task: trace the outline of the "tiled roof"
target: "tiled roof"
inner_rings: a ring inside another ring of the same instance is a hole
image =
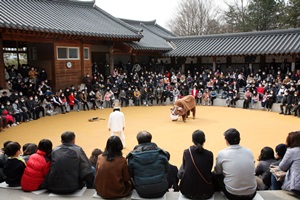
[[[94,1],[86,2],[71,0],[0,0],[0,27],[5,28],[54,33],[81,36],[86,36],[102,38],[108,40],[118,39],[126,41],[131,40],[137,41],[144,36],[137,34],[139,30],[114,17],[98,7],[94,5]]]
[[[156,21],[140,21],[124,19],[120,19],[122,20],[126,23],[131,25],[138,29],[143,29],[142,34],[144,37],[138,42],[134,41],[125,43],[136,51],[159,51],[166,52],[172,50],[171,46],[168,43],[164,38],[176,36],[175,35],[162,27],[156,24]]]
[[[202,36],[180,37],[166,39],[173,45],[173,50],[166,53],[165,56],[174,57],[183,57],[206,56],[221,56],[244,55],[254,55],[281,54],[300,53],[300,29],[290,29],[286,30],[269,31],[226,34],[212,35]]]

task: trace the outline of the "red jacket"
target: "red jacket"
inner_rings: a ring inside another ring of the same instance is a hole
[[[71,93],[68,97],[69,104],[70,106],[74,106],[75,104],[75,99],[74,95],[71,95]]]
[[[39,150],[38,149],[37,153],[34,154],[30,156],[26,167],[21,180],[21,186],[24,191],[33,191],[39,189],[40,186],[43,182],[50,169],[51,161],[47,161],[45,157],[43,156],[46,156],[46,152]]]

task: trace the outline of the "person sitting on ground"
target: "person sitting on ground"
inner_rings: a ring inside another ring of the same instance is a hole
[[[214,193],[214,188],[212,182],[213,174],[212,176],[213,158],[213,153],[210,151],[203,148],[205,141],[205,136],[204,132],[200,130],[195,130],[192,135],[192,140],[194,145],[184,151],[183,156],[183,162],[181,166],[179,171],[178,176],[181,179],[180,184],[180,190],[183,195],[187,198],[192,199],[207,199],[211,198]]]
[[[96,148],[92,151],[90,158],[89,159],[90,163],[91,162],[93,173],[94,171],[94,175],[96,175],[96,165],[98,158],[99,155],[103,153],[100,149]]]
[[[157,146],[155,143],[151,142],[152,136],[149,132],[145,131],[140,131],[137,136],[138,145],[134,147],[133,151],[132,151],[127,155],[129,172],[131,177],[135,188],[139,196],[143,198],[159,198],[164,196],[168,189],[168,182],[166,177],[169,170],[169,164],[166,152]]]
[[[272,163],[271,162],[270,169],[278,166],[279,164],[283,158],[286,152],[287,148],[286,144],[280,144],[276,146],[275,149],[276,154],[275,155],[276,161]],[[275,176],[272,174],[270,170],[268,171],[270,178],[270,189],[273,190],[281,190],[282,185],[283,181],[284,180],[276,180]],[[266,182],[268,181],[263,181]],[[268,177],[267,175],[266,177]]]
[[[8,160],[6,162],[4,166],[3,172],[6,177],[6,180],[5,180],[9,187],[17,187],[21,185],[21,179],[23,174],[26,167],[26,164],[24,160],[20,157],[21,151],[21,147],[19,143],[17,142],[9,142],[5,147],[4,151],[7,156],[8,156]]]
[[[220,189],[225,195],[229,199],[236,199],[251,200],[255,197],[257,185],[255,177],[255,164],[254,158],[252,152],[248,149],[239,145],[240,141],[240,133],[235,128],[231,128],[226,130],[224,134],[225,140],[228,148],[220,151],[217,156],[214,171],[216,175],[215,178],[217,185]]]
[[[32,154],[36,153],[38,149],[38,146],[36,144],[32,143],[27,143],[26,147],[24,149],[25,144],[23,147],[23,155],[21,156],[25,161],[27,163],[29,158]]]
[[[126,160],[122,155],[122,151],[123,147],[121,140],[118,136],[111,136],[107,141],[106,145],[105,150],[101,156],[99,154],[96,167],[95,186],[98,195],[99,195],[103,198],[111,199],[114,198],[120,198],[128,196],[131,193],[132,187],[130,180],[130,177]]]
[[[78,189],[82,189],[85,184],[89,188],[93,188],[94,176],[91,164],[88,159],[83,149],[75,144],[75,132],[67,131],[61,134],[61,140],[62,144],[54,149],[51,154],[51,164],[50,171],[45,181],[48,190],[54,193],[69,194],[74,192]]]
[[[300,131],[293,131],[288,134],[286,141],[287,147],[288,147],[286,152],[282,160],[279,165],[279,168],[283,171],[287,172],[285,176],[282,187],[283,190],[290,191],[296,194],[300,197]]]
[[[4,141],[3,148],[0,149],[0,183],[4,182],[6,179],[6,177],[4,173],[3,172],[5,164],[8,159],[8,157],[5,153],[5,149],[6,145],[10,143],[11,142],[13,141],[6,141],[5,143]]]
[[[270,185],[270,174],[268,173],[271,162],[272,163],[276,161],[274,156],[274,152],[272,148],[270,147],[265,147],[262,149],[258,159],[259,162],[257,166],[256,165],[255,173],[256,177],[257,185],[258,190],[266,190],[268,189]],[[267,177],[268,175],[269,177]]]
[[[51,161],[50,155],[52,150],[52,143],[50,140],[46,139],[42,139],[39,143],[37,153],[31,155],[28,161],[23,175],[21,181],[21,186],[24,191],[34,191],[39,189],[43,189],[45,187],[42,184],[50,169]]]
[[[178,171],[178,170],[177,166],[173,165],[169,163],[170,167],[169,171],[167,175],[168,185],[169,191],[175,191],[175,192],[179,191],[179,187],[178,182],[179,184],[179,178],[177,177]],[[170,153],[166,151],[167,155],[168,161],[170,160]]]

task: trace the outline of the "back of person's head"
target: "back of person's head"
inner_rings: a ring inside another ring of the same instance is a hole
[[[277,155],[279,158],[283,158],[286,152],[287,148],[288,147],[284,144],[280,144],[275,147],[275,151]]]
[[[31,143],[26,143],[22,146],[22,150],[24,153],[27,148]]]
[[[139,144],[146,143],[147,143],[151,142],[152,138],[152,135],[147,131],[140,131],[137,135],[137,140]]]
[[[13,156],[15,156],[17,152],[21,150],[21,145],[17,142],[11,142],[7,144],[4,149],[6,155],[10,157]]]
[[[225,138],[228,142],[231,145],[235,145],[240,143],[240,134],[235,128],[231,128],[227,130],[224,133]]]
[[[106,147],[104,152],[103,155],[104,156],[106,156],[107,161],[113,161],[116,156],[122,156],[122,153],[123,145],[120,138],[117,136],[111,136],[107,141]]]
[[[100,149],[96,148],[92,151],[90,158],[89,159],[92,165],[95,166],[97,162],[98,156],[103,153]]]
[[[261,152],[259,156],[258,161],[268,160],[271,159],[275,159],[274,154],[274,150],[270,147],[267,146],[263,148],[262,147]]]
[[[72,143],[75,139],[75,133],[70,131],[65,131],[67,132],[62,133],[61,138],[61,142],[64,143]]]
[[[289,133],[287,138],[286,141],[287,147],[293,148],[294,147],[300,147],[300,131],[294,131]]]
[[[23,153],[24,157],[26,155],[31,155],[37,152],[38,146],[36,144],[32,143],[30,144],[29,144]]]
[[[51,141],[47,139],[44,139],[40,140],[40,141],[38,145],[38,150],[45,152],[48,154],[50,154],[52,150],[53,145]]]
[[[196,147],[196,151],[199,151],[197,152],[202,153],[204,149],[203,150],[203,145],[205,141],[206,141],[204,132],[200,130],[195,130],[192,135],[192,140],[194,144]]]
[[[8,144],[12,142],[12,141],[9,140],[9,141],[4,142],[3,144],[3,148],[5,148],[7,145]]]

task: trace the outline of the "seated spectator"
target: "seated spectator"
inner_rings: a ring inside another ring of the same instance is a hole
[[[133,93],[134,99],[133,98],[134,102],[135,107],[136,106],[140,106],[141,94],[138,88],[136,88]]]
[[[177,166],[173,165],[169,163],[170,168],[168,173],[167,175],[168,185],[169,191],[175,191],[175,192],[179,191],[179,185],[178,187],[179,179],[177,175],[178,175],[178,170]],[[170,160],[170,156],[169,152],[165,152],[167,153],[168,162]]]
[[[270,175],[268,172],[271,164],[272,163],[276,161],[274,156],[274,152],[272,148],[270,147],[264,147],[261,151],[261,152],[258,159],[259,162],[257,166],[256,165],[255,173],[256,177],[257,185],[258,190],[266,190],[269,188],[270,184]],[[265,177],[268,176],[269,176],[269,177]],[[265,181],[268,180],[267,182]]]
[[[50,155],[52,150],[52,143],[50,140],[46,139],[42,139],[39,143],[38,145],[38,149],[36,153],[31,155],[28,161],[23,175],[21,181],[21,185],[23,190],[26,191],[34,191],[39,189],[43,189],[45,187],[42,184],[50,169],[51,161]]]
[[[103,98],[101,93],[98,89],[95,94],[95,98],[96,104],[97,107],[103,109]],[[126,93],[125,94],[126,96]]]
[[[218,94],[217,93],[213,87],[210,92],[210,98],[209,96],[210,100],[210,105],[213,106],[213,103],[215,99],[216,99]]]
[[[85,111],[90,109],[88,103],[88,96],[85,90],[82,90],[80,94],[79,93],[80,97],[80,101],[83,105],[84,112]]]
[[[28,145],[27,144],[25,148],[24,149],[25,144],[23,147],[23,155],[21,157],[25,160],[26,164],[28,160],[31,155],[37,152],[38,148],[38,146],[36,144],[32,143],[27,143]]]
[[[100,149],[96,148],[92,151],[90,158],[89,159],[90,163],[91,162],[93,173],[94,171],[94,175],[96,175],[96,165],[98,158],[99,155],[103,153]]]
[[[300,95],[299,97],[297,90],[296,92],[295,90],[294,95],[291,102],[292,102],[290,106],[291,112],[295,113],[294,114],[294,116],[296,116],[300,117]]]
[[[105,105],[106,108],[111,108],[112,104],[111,106],[111,94],[108,89],[105,93],[104,97]]]
[[[59,91],[58,93],[57,91],[56,96],[55,94],[52,98],[53,106],[54,106],[54,110],[58,107],[60,107],[62,114],[65,114],[65,107],[62,101],[61,100]]]
[[[251,104],[252,95],[252,91],[251,93],[250,88],[247,88],[247,89],[244,95],[243,109],[248,109],[249,107],[250,102]]]
[[[252,94],[251,105],[251,109],[253,109],[255,104],[259,102],[259,94],[254,90]]]
[[[122,155],[122,151],[123,147],[121,140],[118,136],[111,136],[107,141],[106,145],[105,150],[102,155],[99,155],[96,167],[95,186],[98,195],[99,195],[103,198],[111,199],[114,198],[120,198],[128,196],[131,192],[132,186],[130,181],[130,177],[126,160]]]
[[[240,134],[235,128],[229,128],[224,134],[226,143],[228,148],[220,151],[217,156],[216,160],[215,169],[216,178],[217,185],[220,189],[225,195],[229,199],[237,199],[250,200],[254,198],[256,194],[256,190],[257,186],[255,178],[255,171],[254,158],[252,152],[248,149],[239,145],[240,141]]]
[[[291,115],[291,113],[289,108],[292,100],[292,96],[289,92],[289,91],[286,90],[283,97],[281,102],[280,107],[281,112],[278,114],[283,114],[287,115],[288,114],[288,110]],[[285,112],[284,110],[285,107]]]
[[[290,191],[296,194],[300,197],[300,145],[300,131],[295,131],[289,133],[286,140],[287,146],[288,147],[286,152],[282,160],[279,165],[279,168],[283,171],[287,172],[283,183],[282,188],[283,190]]]
[[[205,89],[205,90],[202,96],[202,104],[205,105],[209,105],[210,101],[210,94],[208,89]]]
[[[275,157],[277,161],[271,163],[270,168],[274,167],[278,167],[279,164],[284,156],[286,152],[287,146],[284,144],[280,144],[275,147],[275,153],[276,151]],[[274,175],[269,171],[268,173],[270,174],[271,178],[270,189],[273,190],[281,190],[283,180],[281,181],[277,181]],[[266,182],[268,181],[263,181]]]
[[[9,142],[5,147],[4,151],[7,156],[8,156],[8,160],[6,162],[4,166],[3,172],[6,177],[6,182],[9,186],[10,187],[17,187],[21,185],[21,179],[24,172],[25,167],[26,169],[26,164],[24,160],[20,157],[19,157],[21,153],[21,147],[19,143],[17,142]]]
[[[11,142],[12,141],[6,141],[5,143],[4,141],[3,148],[0,149],[0,183],[4,182],[6,179],[6,177],[4,173],[3,172],[6,161],[7,163],[8,157],[5,153],[5,148],[7,144]]]
[[[166,152],[159,148],[155,143],[151,142],[152,136],[149,132],[145,131],[140,131],[137,136],[138,145],[134,147],[134,150],[129,153],[127,157],[128,161],[128,165],[129,171],[131,177],[135,188],[140,197],[145,198],[159,198],[163,196],[167,192],[168,188],[168,182],[166,177],[169,170],[169,164]]]
[[[211,198],[214,193],[214,188],[212,182],[212,172],[211,172],[213,165],[213,154],[211,151],[204,149],[203,144],[204,146],[205,140],[205,134],[200,130],[195,130],[192,135],[192,140],[194,145],[185,150],[183,154],[183,162],[181,166],[179,171],[178,176],[181,179],[180,184],[180,190],[182,194],[186,197],[190,199],[207,199]]]
[[[75,144],[75,136],[74,132],[66,131],[61,136],[61,140],[62,144],[54,149],[51,154],[51,165],[49,174],[45,180],[46,186],[49,191],[56,193],[66,194],[75,192],[77,189],[81,189],[85,184],[89,188],[93,188],[94,176],[91,165],[83,149]]]

